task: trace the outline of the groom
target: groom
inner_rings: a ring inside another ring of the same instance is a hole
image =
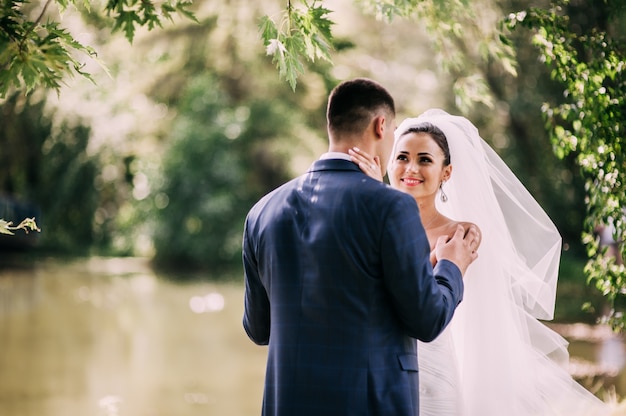
[[[429,245],[413,198],[365,175],[346,153],[355,146],[381,159],[383,172],[392,148],[395,125],[395,101],[382,86],[368,79],[356,79],[339,84],[331,93],[327,109],[329,149],[305,174],[285,184],[264,197],[251,209],[246,220],[243,241],[243,259],[245,275],[245,306],[243,324],[248,336],[257,344],[269,346],[262,415],[317,416],[375,415],[416,416],[419,408],[416,339],[431,341],[446,327],[462,297],[463,289],[462,275],[475,257],[476,236],[471,232],[464,238],[462,228],[448,241],[439,241],[435,250],[437,261],[434,271],[429,259]]]

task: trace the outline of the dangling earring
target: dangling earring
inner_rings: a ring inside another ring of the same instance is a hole
[[[440,193],[441,191],[440,197],[442,202],[445,203],[448,201],[448,197],[445,193],[443,189],[443,182],[444,184],[443,180],[440,184]]]

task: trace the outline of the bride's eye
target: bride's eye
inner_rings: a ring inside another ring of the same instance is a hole
[[[396,158],[396,160],[401,161],[406,161],[408,160],[407,156],[403,154],[399,154]]]
[[[427,164],[432,163],[432,159],[428,157],[421,157],[419,160],[420,163],[423,164]]]

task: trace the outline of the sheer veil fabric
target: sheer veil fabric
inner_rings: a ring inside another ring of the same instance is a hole
[[[435,125],[445,133],[449,144],[453,169],[451,179],[442,186],[449,199],[445,204],[437,198],[437,210],[454,220],[474,222],[482,230],[482,239],[478,258],[469,268],[464,278],[465,290],[464,298],[448,328],[433,343],[419,343],[421,415],[507,416],[601,416],[609,413],[609,407],[573,380],[567,371],[568,356],[567,341],[538,321],[552,319],[555,301],[557,277],[561,250],[561,236],[551,220],[517,178],[495,152],[480,136],[475,126],[465,118],[451,115],[442,110],[432,109],[415,118],[406,119],[396,129],[396,138],[409,127],[425,122]]]

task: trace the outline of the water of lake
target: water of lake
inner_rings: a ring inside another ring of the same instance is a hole
[[[247,338],[241,324],[243,302],[241,285],[204,283],[178,284],[157,278],[143,261],[135,259],[92,259],[88,261],[65,264],[46,262],[29,269],[0,271],[0,416],[51,416],[130,415],[135,416],[260,415],[266,348],[255,346]]]
[[[0,415],[15,416],[126,416],[259,415],[262,395],[266,348],[256,346],[249,341],[242,328],[243,292],[241,283],[177,283],[157,275],[143,259],[110,259],[92,258],[84,261],[62,262],[49,260],[30,265],[0,268]],[[585,358],[587,364],[618,370],[611,377],[602,379],[606,386],[613,386],[621,397],[626,391],[624,376],[624,343],[610,336],[598,336],[591,341],[573,341],[571,350],[574,359]]]

